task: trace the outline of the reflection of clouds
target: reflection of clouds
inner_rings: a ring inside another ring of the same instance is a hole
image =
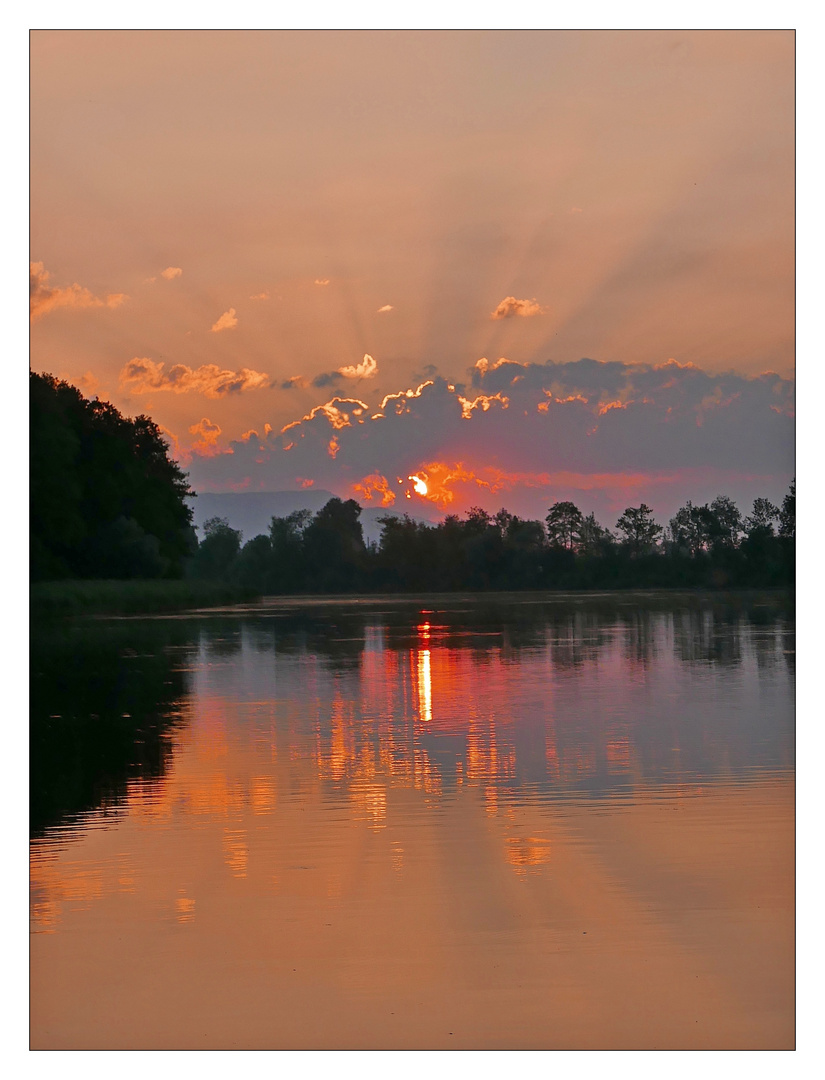
[[[180,889],[175,902],[176,915],[178,922],[183,923],[190,922],[194,919],[195,899],[186,896],[185,890]]]
[[[545,864],[550,860],[551,848],[550,841],[541,837],[509,837],[507,841],[505,851],[507,861],[519,875],[535,869]]]
[[[113,860],[107,863],[95,859],[78,857],[61,859],[56,851],[38,847],[35,843],[30,864],[30,916],[34,933],[55,933],[62,922],[65,907],[74,910],[89,908],[95,903],[114,894],[134,894],[136,890],[136,875],[129,856],[121,853]]]
[[[294,889],[293,874],[307,874],[302,858],[279,848],[281,827],[316,799],[342,807],[353,829],[383,833],[386,867],[400,873],[409,864],[406,846],[393,828],[407,811],[392,793],[407,790],[432,807],[464,788],[503,831],[501,857],[520,876],[551,862],[550,844],[533,825],[525,838],[513,833],[510,810],[527,785],[532,794],[590,798],[655,783],[676,783],[793,765],[791,682],[784,651],[794,646],[788,623],[766,614],[760,624],[711,608],[681,608],[632,616],[558,613],[531,624],[528,615],[509,623],[449,621],[448,612],[414,612],[405,624],[361,614],[353,626],[337,613],[335,648],[317,650],[324,637],[316,614],[291,637],[285,629],[256,632],[250,623],[237,638],[216,629],[221,648],[204,648],[188,673],[188,698],[180,709],[184,722],[174,732],[171,762],[163,776],[131,778],[116,827],[176,834],[176,822],[189,818],[220,852],[228,874],[240,879],[264,873],[268,892]],[[35,841],[32,856],[32,919],[36,932],[59,927],[66,903],[88,906],[113,895],[152,887],[150,863],[79,861]],[[160,901],[181,922],[194,918],[192,890],[177,883]],[[734,667],[736,692],[720,698],[719,679]],[[111,812],[104,807],[83,823],[112,825]],[[350,885],[330,882],[331,897]]]
[[[247,877],[249,849],[246,830],[242,828],[225,828],[223,832],[223,844],[224,860],[234,877]]]

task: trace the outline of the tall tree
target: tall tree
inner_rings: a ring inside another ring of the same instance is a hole
[[[193,576],[213,580],[229,580],[241,548],[242,532],[230,527],[228,519],[219,517],[212,517],[203,524],[204,538],[193,557],[191,569]]]
[[[546,518],[547,534],[552,547],[564,548],[570,551],[574,550],[580,538],[580,530],[584,519],[582,513],[572,501],[561,501],[553,504],[550,508]]]
[[[627,507],[617,522],[617,529],[623,534],[625,543],[633,555],[638,555],[651,551],[664,529],[653,520],[653,511],[644,503],[637,508]]]
[[[752,512],[745,519],[744,523],[747,534],[751,536],[755,533],[772,536],[774,532],[773,522],[780,518],[781,510],[767,499],[761,497],[754,500]]]
[[[795,539],[795,479],[791,482],[789,491],[784,497],[779,519],[779,535],[790,539]]]
[[[35,578],[62,576],[94,577],[180,575],[185,557],[193,550],[192,511],[186,500],[192,494],[186,476],[171,458],[158,426],[149,417],[125,418],[110,403],[85,399],[77,388],[50,375],[30,373],[30,482],[32,574]]]

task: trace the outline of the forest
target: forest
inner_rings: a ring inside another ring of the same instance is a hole
[[[382,519],[380,541],[367,544],[360,521],[361,507],[356,501],[333,498],[314,515],[307,510],[272,519],[268,533],[247,540],[223,518],[208,519],[200,542],[192,525],[191,493],[186,475],[172,459],[158,427],[149,417],[125,418],[109,403],[86,399],[76,388],[49,375],[31,374],[31,580],[178,578],[235,585],[258,594],[650,588],[714,588],[787,587],[793,583],[795,568],[795,486],[793,482],[780,507],[759,497],[745,516],[727,495],[700,506],[687,502],[666,525],[656,522],[649,506],[627,507],[610,529],[569,501],[553,502],[543,520],[522,519],[502,508],[494,516],[479,507],[432,525],[390,513]]]

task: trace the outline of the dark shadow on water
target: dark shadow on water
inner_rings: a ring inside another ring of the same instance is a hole
[[[171,735],[179,722],[178,707],[185,693],[185,652],[173,655],[168,647],[186,640],[187,635],[174,625],[109,622],[58,625],[33,631],[31,642],[30,792],[30,832],[35,837],[70,816],[101,807],[115,811],[123,799],[129,777],[161,778],[171,753]]]

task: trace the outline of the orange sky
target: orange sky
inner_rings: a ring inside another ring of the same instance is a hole
[[[707,373],[794,375],[794,35],[787,31],[244,32],[36,31],[31,36],[31,260],[35,264],[30,363],[104,396],[129,415],[148,411],[173,437],[198,487],[244,485],[246,473],[215,465],[245,432],[281,429],[337,395],[361,400],[374,412],[383,398],[438,375],[463,388],[481,357],[537,364],[592,359],[629,365],[693,364]],[[340,475],[322,483],[344,495],[367,474],[394,475],[380,445],[360,472],[342,450]],[[519,468],[534,475],[587,472],[547,452]],[[435,418],[429,447],[407,469],[449,459]],[[463,465],[509,467],[500,431],[497,444]],[[251,480],[251,487],[300,487],[283,468]],[[791,469],[787,452],[775,470],[776,498]],[[688,456],[676,464],[686,470],[701,464]],[[656,471],[655,446],[644,469]]]

